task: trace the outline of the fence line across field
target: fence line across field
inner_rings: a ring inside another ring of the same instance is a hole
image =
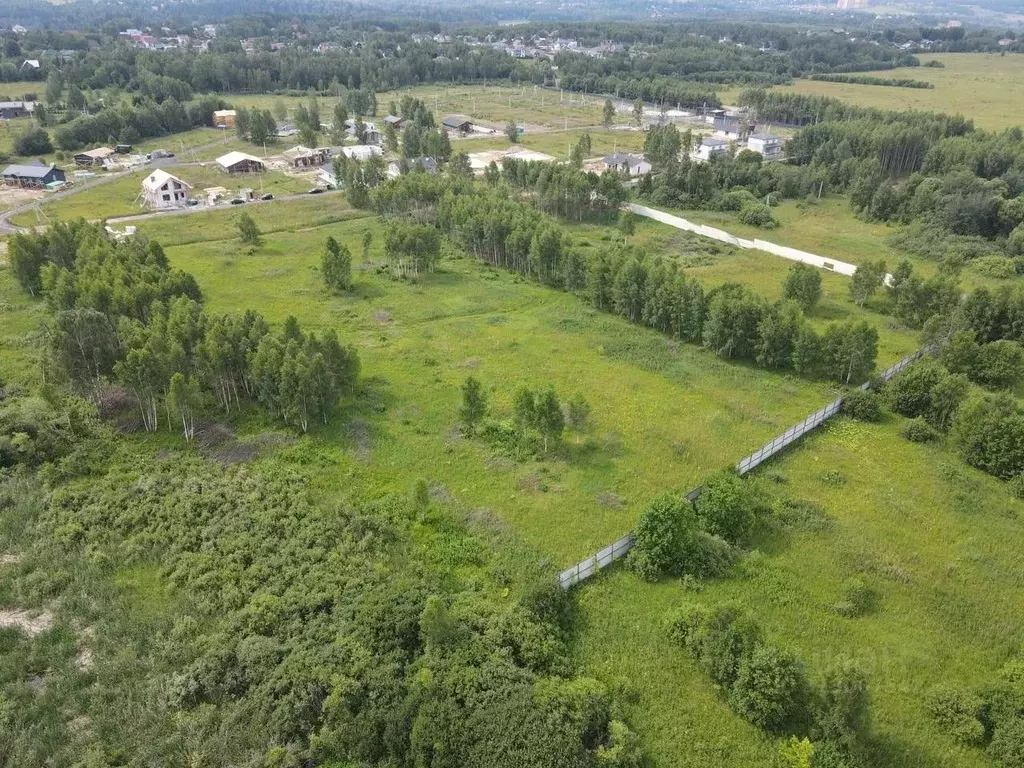
[[[813,413],[738,462],[734,468],[739,475],[745,475],[841,412],[843,398],[839,398]],[[634,543],[633,532],[629,533],[559,574],[559,584],[566,589],[588,578],[627,554],[632,548]],[[935,348],[929,345],[907,356],[878,374],[878,380],[887,381],[926,354]],[[686,498],[692,502],[698,498],[702,488],[697,487],[686,494]],[[861,385],[858,389],[865,390],[870,389],[870,381]]]

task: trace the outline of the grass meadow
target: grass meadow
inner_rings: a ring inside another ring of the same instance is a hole
[[[990,130],[999,130],[1024,124],[1024,118],[1020,106],[1024,98],[1024,54],[957,53],[935,54],[923,53],[917,55],[923,64],[935,60],[943,63],[944,68],[910,67],[866,73],[880,77],[909,78],[931,82],[935,87],[931,89],[919,89],[799,80],[788,86],[776,86],[782,91],[829,96],[864,106],[892,110],[916,110],[959,113],[973,120],[976,126]],[[731,88],[718,92],[724,103],[734,103],[742,88]]]

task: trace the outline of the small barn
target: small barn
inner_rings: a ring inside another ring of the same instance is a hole
[[[229,129],[234,129],[237,115],[236,110],[217,110],[213,112],[213,123],[214,127]]]
[[[0,119],[12,119],[26,117],[31,114],[31,102],[17,101],[0,101]]]
[[[606,172],[615,172],[625,174],[632,177],[642,176],[652,170],[651,164],[640,155],[621,153],[615,153],[604,158],[602,162]]]
[[[473,129],[472,121],[468,118],[462,115],[446,115],[442,120],[442,124],[444,128],[450,131],[464,135],[469,134]]]
[[[165,209],[174,208],[186,205],[191,196],[191,186],[177,177],[165,171],[157,169],[142,180],[142,187],[141,198],[145,206],[154,209]]]
[[[215,159],[217,163],[224,171],[230,174],[261,172],[265,171],[265,164],[260,158],[238,151],[232,151]]]
[[[63,170],[53,165],[48,166],[36,161],[26,164],[13,164],[6,167],[1,174],[4,185],[34,188],[43,188],[50,184],[66,182],[66,175]]]
[[[405,118],[393,115],[387,115],[383,120],[384,123],[393,127],[396,131],[401,129],[405,122]]]
[[[91,166],[104,165],[115,153],[114,149],[107,147],[100,147],[95,149],[85,151],[79,153],[74,156],[75,164],[83,166]]]
[[[292,168],[313,168],[318,167],[324,164],[328,161],[330,155],[330,151],[327,147],[311,148],[302,145],[298,145],[283,152],[284,157]]]

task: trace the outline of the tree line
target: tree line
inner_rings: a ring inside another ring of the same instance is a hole
[[[338,399],[353,392],[360,367],[356,351],[341,344],[332,329],[319,334],[303,331],[293,317],[288,319],[279,333],[273,333],[264,319],[253,311],[238,315],[208,316],[203,309],[201,292],[191,275],[171,268],[160,245],[138,237],[116,242],[109,239],[101,227],[78,222],[58,223],[45,233],[16,235],[10,242],[10,259],[18,282],[32,295],[43,295],[53,318],[47,326],[44,366],[48,376],[101,403],[111,382],[133,393],[144,430],[156,430],[164,419],[171,428],[180,421],[185,438],[191,439],[209,398],[227,413],[238,407],[242,398],[263,405],[271,415],[305,433],[315,418],[326,422]]]

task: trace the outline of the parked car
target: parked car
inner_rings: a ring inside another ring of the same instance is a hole
[[[234,198],[230,201],[231,206],[232,205],[240,205],[245,203],[246,201],[245,199],[238,197]]]
[[[189,199],[186,203],[187,206],[192,207],[199,205],[199,200],[195,199]]]
[[[308,194],[313,195],[318,194],[322,194],[324,191],[324,189],[320,187],[316,187],[309,190]]]
[[[266,193],[262,195],[261,195],[259,199],[263,201],[268,201],[273,199],[274,195],[271,193]]]

